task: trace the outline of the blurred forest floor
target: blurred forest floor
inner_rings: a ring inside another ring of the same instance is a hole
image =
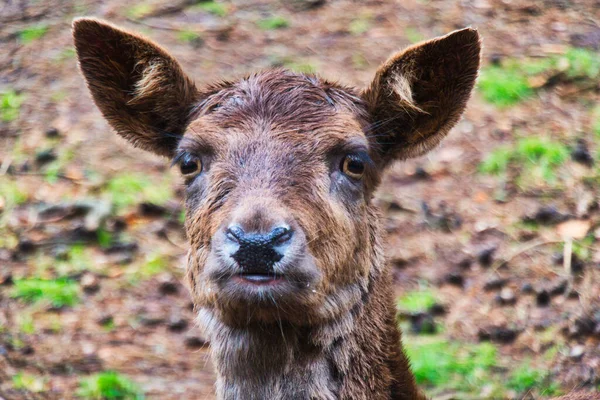
[[[363,87],[390,53],[409,44],[469,25],[479,28],[484,40],[484,68],[465,116],[442,146],[427,156],[394,166],[375,199],[385,209],[388,248],[398,294],[398,317],[419,383],[436,399],[547,398],[578,386],[593,392],[600,386],[600,155],[597,148],[600,141],[600,1],[550,0],[399,1],[289,0],[284,2],[245,0],[223,2],[179,0],[167,1],[5,0],[0,4],[0,399],[140,399],[212,399],[214,377],[205,342],[195,329],[191,302],[183,282],[186,246],[182,228],[181,180],[165,161],[133,149],[112,133],[93,104],[76,67],[69,22],[76,16],[93,15],[141,32],[168,48],[199,84],[275,66],[319,74]]]

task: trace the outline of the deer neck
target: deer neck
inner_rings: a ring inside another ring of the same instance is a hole
[[[385,270],[371,278],[368,288],[364,290],[361,302],[332,322],[315,327],[299,328],[282,323],[275,325],[235,329],[221,323],[209,309],[201,309],[199,314],[200,322],[209,338],[217,371],[217,396],[219,400],[252,399],[320,399],[421,399],[400,344],[400,333],[396,325],[389,273]]]

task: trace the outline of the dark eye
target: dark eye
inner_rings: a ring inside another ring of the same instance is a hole
[[[189,155],[185,155],[181,160],[179,164],[180,169],[181,173],[184,177],[191,177],[198,174],[202,171],[202,164],[199,158]]]
[[[348,155],[343,158],[341,165],[341,169],[343,173],[350,177],[354,179],[361,179],[364,174],[365,169],[365,165],[362,159],[355,155]]]

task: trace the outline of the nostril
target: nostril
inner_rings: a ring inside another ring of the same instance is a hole
[[[242,228],[238,225],[230,225],[226,230],[226,235],[228,239],[234,242],[239,243],[244,240],[244,236],[245,234]]]
[[[270,241],[273,245],[282,245],[287,243],[292,239],[293,233],[290,228],[286,226],[276,227],[278,228],[273,229],[269,235]]]

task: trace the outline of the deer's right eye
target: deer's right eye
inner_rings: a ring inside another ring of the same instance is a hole
[[[184,177],[189,178],[202,172],[202,163],[200,159],[188,154],[183,157],[180,161],[179,165],[181,173]]]

